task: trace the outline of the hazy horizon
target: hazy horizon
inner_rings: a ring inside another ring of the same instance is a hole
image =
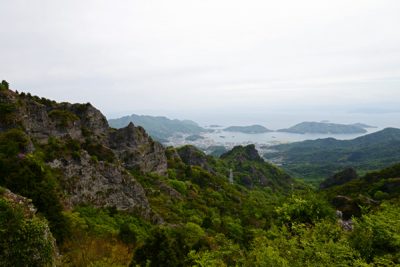
[[[400,114],[400,35],[398,29],[400,22],[400,2],[392,0],[370,1],[322,1],[318,0],[290,1],[209,1],[175,0],[167,1],[45,1],[6,1],[0,2],[1,59],[0,78],[9,81],[12,89],[29,92],[59,101],[78,102],[91,102],[109,118],[133,114],[163,115],[172,118],[193,120],[203,125],[216,123],[235,124],[260,123],[272,128],[286,127],[298,122],[328,120],[339,123],[363,122],[385,126],[400,126],[396,116]]]

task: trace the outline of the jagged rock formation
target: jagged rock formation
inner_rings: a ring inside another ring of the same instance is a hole
[[[46,143],[50,137],[62,138],[63,137],[69,137],[82,143],[90,138],[91,142],[96,142],[105,147],[111,147],[116,156],[122,161],[125,167],[130,168],[137,169],[143,172],[154,172],[165,175],[167,166],[164,150],[161,144],[152,140],[141,127],[136,127],[132,124],[116,131],[110,128],[104,115],[89,103],[85,104],[80,104],[58,103],[43,98],[33,97],[26,95],[20,95],[10,91],[1,92],[0,98],[3,105],[8,105],[12,107],[11,120],[0,119],[0,129],[7,129],[17,127],[22,127],[27,133],[31,137],[42,143]]]
[[[177,150],[179,156],[185,164],[195,166],[199,166],[208,171],[212,173],[215,173],[215,171],[212,167],[210,163],[210,157],[208,156],[203,152],[194,146],[188,145],[182,147]]]
[[[143,129],[130,124],[126,127],[118,130],[110,128],[104,115],[90,104],[79,104],[61,103],[23,93],[19,94],[9,90],[1,90],[0,95],[0,131],[15,128],[20,128],[32,139],[32,147],[29,152],[35,151],[35,146],[44,147],[55,140],[64,146],[68,143],[73,144],[75,150],[69,155],[63,152],[51,159],[49,165],[62,171],[64,189],[67,193],[66,200],[70,205],[76,205],[82,203],[90,203],[99,207],[111,206],[126,211],[138,211],[146,218],[152,217],[157,221],[161,221],[152,213],[142,186],[123,167],[145,173],[166,174],[167,164],[164,147],[151,139]]]
[[[258,186],[276,188],[288,188],[292,182],[291,177],[278,168],[266,162],[262,159],[254,145],[241,146],[237,146],[220,157],[228,166],[232,167],[235,179],[239,179],[240,183],[248,187]]]
[[[89,203],[97,207],[112,207],[129,212],[137,212],[147,219],[151,219],[155,216],[152,213],[143,188],[126,170],[121,167],[105,162],[94,162],[86,151],[83,151],[79,160],[72,159],[56,160],[48,164],[52,167],[60,170],[64,173],[64,178],[61,182],[64,189],[70,197],[67,199],[69,206],[85,203]]]
[[[117,156],[122,160],[125,167],[132,169],[137,169],[144,172],[155,172],[159,174],[166,174],[167,162],[165,155],[165,148],[159,143],[154,141],[150,138],[142,127],[135,127],[131,122],[127,127],[111,132],[109,140],[110,146],[111,149],[116,152]]]
[[[256,149],[254,144],[252,144],[244,147],[242,146],[238,146],[234,147],[231,151],[229,151],[221,156],[221,159],[234,159],[239,162],[242,162],[250,160],[251,161],[264,162],[264,161],[258,153],[257,149]]]
[[[217,160],[211,156],[207,156],[205,153],[193,146],[187,145],[177,149],[180,159],[187,165],[194,166],[198,166],[207,171],[213,174],[218,174],[226,177],[227,181],[228,181],[230,175],[234,176],[234,182],[241,184],[249,188],[256,186],[266,187],[270,187],[274,189],[278,189],[289,188],[292,181],[291,177],[278,168],[264,161],[260,156],[254,145],[242,146],[237,146],[223,155]]]

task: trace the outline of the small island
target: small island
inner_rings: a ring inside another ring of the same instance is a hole
[[[366,132],[364,125],[358,124],[341,124],[321,122],[303,122],[286,129],[281,129],[277,132],[284,132],[302,134],[310,133],[313,134],[361,134]]]
[[[272,132],[272,130],[270,130],[260,125],[251,125],[249,126],[231,126],[224,129],[223,130],[227,132],[237,132],[249,134],[256,134],[263,133]]]
[[[379,127],[369,125],[362,123],[356,123],[352,124],[352,125],[360,127],[365,129],[370,128],[377,128]]]
[[[200,135],[194,134],[196,135],[191,135],[186,137],[185,140],[188,141],[196,141],[204,139],[204,137]]]

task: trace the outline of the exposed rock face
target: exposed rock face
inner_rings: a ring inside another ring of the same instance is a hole
[[[151,219],[154,215],[151,210],[143,188],[127,171],[120,167],[104,162],[93,162],[87,152],[83,150],[80,160],[55,160],[49,164],[51,167],[59,169],[64,173],[64,181],[62,181],[63,187],[69,197],[67,199],[70,206],[89,203],[97,207],[114,207],[120,210],[131,212],[139,212],[144,218]]]
[[[195,166],[199,166],[208,171],[212,173],[214,173],[215,172],[211,166],[209,164],[207,155],[195,147],[190,145],[186,145],[178,149],[178,152],[179,156],[185,164]]]
[[[134,169],[144,173],[154,172],[163,175],[167,173],[167,160],[165,154],[165,149],[160,143],[153,141],[141,127],[135,127],[132,123],[123,129],[115,130],[110,128],[104,115],[90,104],[81,104],[59,103],[46,99],[24,94],[18,94],[10,90],[0,91],[0,109],[1,113],[0,122],[0,131],[18,127],[23,129],[34,143],[47,144],[50,137],[60,140],[72,140],[78,143],[78,147],[88,150],[81,150],[81,155],[79,160],[61,156],[48,164],[52,167],[61,169],[65,177],[63,187],[68,194],[67,199],[70,205],[89,203],[99,207],[115,207],[121,210],[132,211],[139,211],[144,217],[149,218],[153,216],[142,186],[123,168]],[[97,162],[93,161],[87,151],[101,160],[96,153],[107,153],[107,157],[113,159],[114,165],[101,161]]]
[[[292,181],[291,177],[278,168],[264,161],[253,144],[252,145],[242,146],[236,146],[230,151],[229,151],[219,157],[230,166],[233,166],[234,176],[237,181],[249,188],[257,186],[276,188],[289,188],[290,184]]]
[[[106,118],[99,110],[94,107],[89,103],[85,104],[76,104],[70,105],[69,109],[73,111],[80,119],[80,126],[83,131],[88,130],[91,136],[98,137],[99,141],[103,141],[107,138],[109,131],[109,126]]]
[[[124,166],[130,169],[137,169],[143,172],[154,172],[160,174],[166,174],[167,168],[167,161],[164,148],[160,143],[153,141],[151,137],[150,138],[142,127],[135,127],[132,122],[126,127],[111,133],[109,141],[111,150],[114,150],[123,163]]]
[[[320,189],[325,189],[334,186],[336,186],[344,184],[350,181],[358,178],[357,171],[352,168],[348,168],[336,174],[335,174],[331,177],[327,179],[320,184]]]
[[[58,103],[45,99],[24,95],[19,95],[11,91],[6,91],[0,93],[0,103],[11,106],[14,110],[10,119],[6,120],[0,120],[0,129],[7,129],[15,127],[19,125],[23,127],[29,136],[35,139],[41,143],[47,143],[49,137],[54,137],[58,138],[69,137],[83,143],[89,138],[94,141],[105,147],[111,147],[114,152],[127,168],[140,170],[142,172],[155,172],[159,174],[166,174],[167,164],[164,147],[160,143],[153,141],[141,127],[135,127],[132,123],[124,128],[114,131],[110,128],[104,115],[90,104],[80,104]]]
[[[37,210],[32,203],[33,202],[29,199],[24,197],[13,193],[10,190],[6,189],[2,189],[5,190],[3,193],[0,193],[1,197],[5,199],[14,205],[17,205],[23,209],[25,217],[27,218],[31,218],[36,214]]]

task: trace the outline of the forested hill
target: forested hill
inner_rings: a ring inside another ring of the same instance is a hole
[[[318,134],[347,134],[364,133],[368,132],[364,129],[372,127],[361,123],[351,124],[341,124],[322,122],[303,122],[286,129],[281,129],[277,131],[284,132],[303,134],[309,133]]]
[[[58,103],[52,100],[10,90],[8,83],[2,82],[0,89],[0,266],[247,266],[371,266],[400,264],[399,257],[400,245],[399,201],[383,188],[371,197],[374,204],[356,214],[357,218],[346,222],[336,217],[335,206],[331,202],[341,190],[330,193],[315,191],[291,177],[281,169],[263,160],[253,145],[235,147],[218,158],[207,155],[193,146],[165,147],[151,138],[144,129],[131,123],[120,129],[111,129],[102,113],[90,104]],[[388,173],[388,185],[394,185]]]
[[[223,130],[227,132],[238,132],[250,134],[256,134],[270,132],[272,131],[261,125],[251,125],[249,126],[231,126],[224,129]]]
[[[333,138],[320,139],[279,145],[271,147],[275,151],[264,154],[264,157],[271,160],[278,159],[283,163],[282,167],[294,176],[299,177],[306,178],[310,180],[321,180],[346,167],[352,167],[362,172],[383,168],[395,163],[400,162],[400,129],[392,128],[386,128],[386,129],[351,140],[337,140]]]
[[[149,135],[158,140],[162,140],[170,137],[176,134],[190,134],[192,135],[207,131],[196,123],[192,121],[188,120],[178,120],[176,119],[172,120],[165,117],[158,116],[140,115],[132,114],[132,115],[119,118],[113,119],[108,120],[111,127],[117,128],[121,128],[126,127],[129,123],[133,123],[144,128],[149,134]]]

